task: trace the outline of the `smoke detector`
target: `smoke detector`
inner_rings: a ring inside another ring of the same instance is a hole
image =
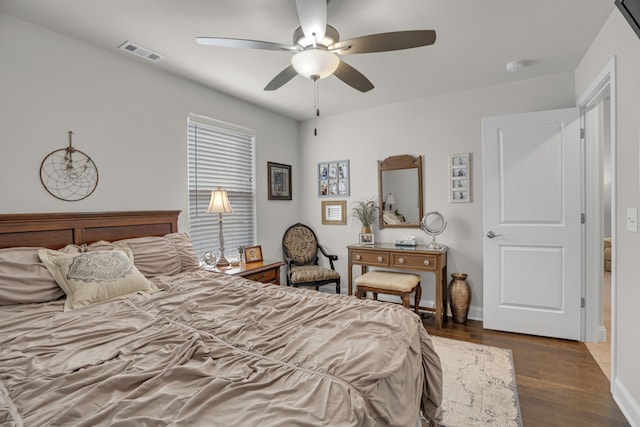
[[[515,60],[508,62],[506,65],[506,70],[509,72],[517,72],[521,70],[525,65],[525,61],[523,60]]]
[[[124,51],[140,57],[144,58],[153,62],[157,62],[161,60],[164,56],[135,44],[128,41],[126,41],[118,47]]]

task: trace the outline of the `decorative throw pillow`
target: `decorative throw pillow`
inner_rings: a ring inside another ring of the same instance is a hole
[[[29,303],[39,303],[53,301],[63,297],[64,293],[45,266],[38,257],[38,251],[43,248],[37,247],[17,247],[13,248],[0,249],[0,305],[5,305]],[[80,253],[80,247],[73,245],[69,245],[60,251],[67,253]]]
[[[132,257],[131,250],[123,244],[112,250],[88,252],[75,255],[70,255],[47,249],[42,249],[38,252],[40,258],[65,293],[67,298],[63,310],[68,311],[100,302],[125,298],[137,293],[152,293],[158,290],[156,286],[144,277],[131,261]]]

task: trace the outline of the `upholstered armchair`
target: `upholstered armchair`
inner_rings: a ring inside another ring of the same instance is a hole
[[[320,286],[335,283],[336,294],[340,294],[340,274],[335,270],[333,262],[338,259],[337,255],[327,254],[320,244],[313,230],[304,224],[298,223],[288,228],[284,234],[282,244],[284,256],[286,264],[286,274],[287,286],[300,287],[314,287],[317,291]],[[329,260],[330,269],[322,267],[318,265],[319,260],[318,251]]]

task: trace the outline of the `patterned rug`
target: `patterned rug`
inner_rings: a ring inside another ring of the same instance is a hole
[[[521,427],[522,423],[514,372],[511,350],[491,346],[481,345],[435,336],[430,336],[442,362],[444,390],[443,403],[444,420],[442,425],[447,427],[490,426],[498,426],[503,427],[512,426]]]

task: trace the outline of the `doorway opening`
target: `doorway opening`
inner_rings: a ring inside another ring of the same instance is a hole
[[[589,343],[605,342],[601,347],[609,350],[602,353],[603,369],[611,381],[611,390],[613,394],[617,370],[616,363],[617,342],[616,307],[616,220],[617,214],[616,199],[616,118],[615,57],[613,57],[576,103],[581,108],[585,135],[584,154],[585,162],[584,183],[585,181],[584,206],[587,220],[584,232],[583,270],[585,279],[583,293],[586,301],[584,315],[584,342]],[[610,238],[611,246],[605,251],[605,236]],[[605,271],[605,262],[609,267],[611,271]],[[610,312],[606,313],[605,308],[609,308]]]
[[[595,113],[596,126],[598,130],[593,142],[597,143],[600,154],[599,172],[601,185],[600,190],[602,227],[601,225],[601,234],[598,238],[602,241],[602,267],[597,284],[600,290],[599,328],[597,335],[598,342],[585,342],[586,346],[606,376],[611,381],[611,276],[612,250],[611,203],[611,143],[610,96],[600,102],[591,113]]]

